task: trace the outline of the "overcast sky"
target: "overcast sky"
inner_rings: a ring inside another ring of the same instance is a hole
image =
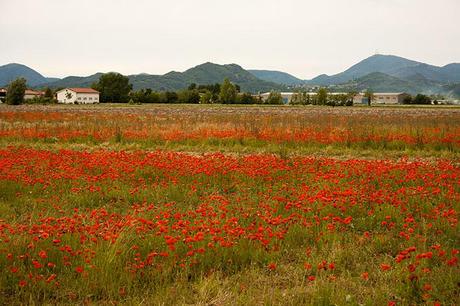
[[[171,70],[182,71],[207,61],[223,64],[236,63],[247,69],[268,69],[285,71],[301,78],[311,78],[322,73],[332,74],[340,72],[357,62],[376,53],[397,55],[437,65],[460,61],[460,0],[225,0],[130,0],[0,0],[0,65],[16,62],[30,66],[46,76],[88,75],[98,72],[116,71],[126,74],[142,73],[163,74]]]

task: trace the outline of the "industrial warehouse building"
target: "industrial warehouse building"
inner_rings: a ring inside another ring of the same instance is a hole
[[[374,93],[373,95],[374,97],[371,103],[378,104],[402,104],[405,98],[411,95],[405,93]],[[368,104],[368,99],[366,98],[364,93],[357,93],[353,98],[353,104]],[[290,92],[280,92],[281,95],[285,104],[290,104],[292,97],[297,93]],[[267,100],[270,94],[269,92],[260,94],[255,97],[260,97],[263,101]],[[332,92],[334,93],[328,93],[329,96],[336,95],[346,95],[349,93]],[[317,96],[317,93],[306,93],[311,97]]]
[[[409,94],[405,93],[374,93],[373,95],[373,99],[370,103],[379,104],[402,104],[405,98],[410,96]],[[356,104],[368,104],[368,100],[365,96],[364,93],[358,93],[353,99],[353,103]]]

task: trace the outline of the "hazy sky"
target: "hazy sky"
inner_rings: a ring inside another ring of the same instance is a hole
[[[236,63],[247,69],[268,69],[285,71],[301,78],[310,78],[322,73],[332,74],[340,72],[362,59],[376,53],[397,55],[437,65],[460,61],[460,0],[225,0],[151,0],[0,0],[0,65],[12,62],[23,63],[37,70],[46,76],[88,75],[98,72],[116,71],[126,74],[142,73],[162,74],[172,70],[182,71],[207,61],[223,64]]]

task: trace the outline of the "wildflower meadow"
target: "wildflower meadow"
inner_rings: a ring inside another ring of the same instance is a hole
[[[460,293],[460,233],[458,224],[460,199],[460,110],[453,108],[370,108],[194,106],[47,106],[0,107],[0,304],[201,304],[212,305],[257,304],[280,305],[458,305]]]

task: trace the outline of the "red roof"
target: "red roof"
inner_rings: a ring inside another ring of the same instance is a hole
[[[91,88],[68,88],[68,89],[73,91],[77,93],[99,93],[98,91]]]
[[[25,91],[25,95],[42,95],[45,93],[41,91],[29,90],[31,89],[26,89]]]

